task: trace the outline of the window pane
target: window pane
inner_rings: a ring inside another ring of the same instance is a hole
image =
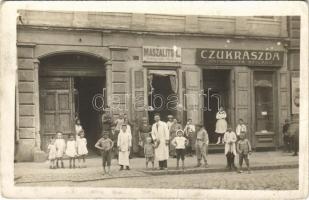
[[[273,73],[271,72],[255,72],[254,75],[255,98],[255,102],[256,122],[256,131],[274,131],[274,120],[273,99]]]

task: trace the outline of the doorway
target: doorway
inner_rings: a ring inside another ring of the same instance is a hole
[[[87,140],[88,148],[93,150],[96,142],[100,137],[101,133],[101,114],[98,108],[102,107],[102,99],[98,99],[96,102],[96,105],[94,105],[93,100],[96,95],[102,95],[105,81],[105,77],[74,77],[74,96],[75,110],[75,114],[80,120],[80,122],[85,132],[85,137]]]
[[[67,139],[70,134],[75,134],[75,117],[79,117],[82,126],[85,131],[85,136],[87,140],[87,146],[90,151],[94,148],[94,145],[100,134],[102,125],[101,122],[102,109],[100,109],[100,97],[98,103],[97,108],[94,107],[92,101],[95,95],[101,95],[101,103],[103,103],[102,98],[103,90],[106,86],[106,76],[104,64],[106,61],[101,58],[86,54],[74,53],[64,53],[60,54],[54,54],[40,59],[39,75],[40,103],[40,130],[42,144],[41,146],[44,151],[46,151],[50,138],[55,136],[56,132],[60,131],[63,133],[64,139]]]
[[[226,119],[229,125],[230,117],[231,117],[230,112],[229,103],[230,105],[230,70],[206,69],[208,70],[203,70],[203,75],[204,103],[203,120],[204,126],[208,132],[209,136],[210,143],[217,143],[217,137],[215,133],[216,125],[216,114],[220,106],[223,106],[227,114],[227,118]]]
[[[149,89],[150,91],[148,97],[148,105],[152,107],[153,109],[149,111],[148,115],[149,117],[149,123],[152,124],[154,123],[154,114],[159,113],[162,121],[167,121],[167,116],[170,115],[177,117],[177,112],[176,108],[178,103],[177,88],[177,82],[176,71],[162,70],[153,70],[149,71],[149,75],[148,79],[149,83]]]

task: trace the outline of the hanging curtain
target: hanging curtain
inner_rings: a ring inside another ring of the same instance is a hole
[[[148,77],[148,94],[150,94],[152,92],[153,88],[152,82],[153,80],[153,76],[151,73]]]
[[[177,93],[178,87],[177,72],[173,70],[149,70],[149,72],[150,76],[154,75],[153,74],[161,76],[169,76],[170,81],[171,85],[171,87],[174,93]],[[152,83],[152,79],[151,77],[151,81],[150,83]]]
[[[177,93],[178,83],[176,78],[177,77],[173,75],[169,75],[170,83],[171,83],[171,87],[174,93]]]

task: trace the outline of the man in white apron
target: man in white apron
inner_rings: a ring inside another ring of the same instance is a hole
[[[159,114],[155,114],[154,118],[155,122],[152,126],[152,137],[154,141],[156,146],[155,153],[156,160],[159,162],[159,166],[160,170],[167,169],[167,161],[169,157],[169,146],[168,148],[169,142],[169,131],[166,123],[162,121],[160,121],[160,116]]]
[[[119,154],[118,161],[121,168],[119,169],[123,171],[124,165],[128,171],[129,169],[129,158],[130,150],[132,143],[132,137],[130,132],[128,131],[127,126],[126,124],[122,124],[119,135],[118,136],[117,147],[118,145]]]

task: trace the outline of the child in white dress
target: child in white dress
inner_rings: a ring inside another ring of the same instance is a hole
[[[83,129],[80,123],[80,120],[78,119],[76,119],[75,125],[76,139],[76,140],[79,139],[80,136],[79,136],[82,131],[83,133]]]
[[[217,143],[215,144],[220,144],[221,141],[223,144],[223,137],[225,133],[227,130],[227,123],[226,119],[227,115],[226,112],[225,112],[223,107],[221,106],[219,109],[219,110],[216,115],[217,122],[216,123],[216,128],[215,132],[217,133],[218,139]]]
[[[63,156],[65,152],[66,147],[65,140],[64,140],[61,132],[58,132],[56,135],[55,145],[56,149],[56,167],[59,168],[58,162],[60,159],[61,163],[61,168],[64,168],[63,157]]]
[[[50,169],[54,169],[57,167],[55,167],[56,151],[55,140],[53,136],[50,140],[50,144],[48,146],[49,154],[48,158],[50,162]]]
[[[75,168],[75,158],[77,155],[77,151],[76,146],[77,148],[76,142],[73,135],[71,135],[70,134],[69,139],[67,142],[67,146],[65,154],[66,152],[66,154],[69,158],[69,168]]]
[[[76,142],[77,142],[77,150],[78,160],[78,164],[79,166],[77,167],[82,167],[81,162],[82,159],[83,161],[83,167],[86,167],[86,157],[88,153],[87,146],[87,141],[85,137],[84,138],[85,133],[83,131],[79,133],[81,134],[80,135]]]

